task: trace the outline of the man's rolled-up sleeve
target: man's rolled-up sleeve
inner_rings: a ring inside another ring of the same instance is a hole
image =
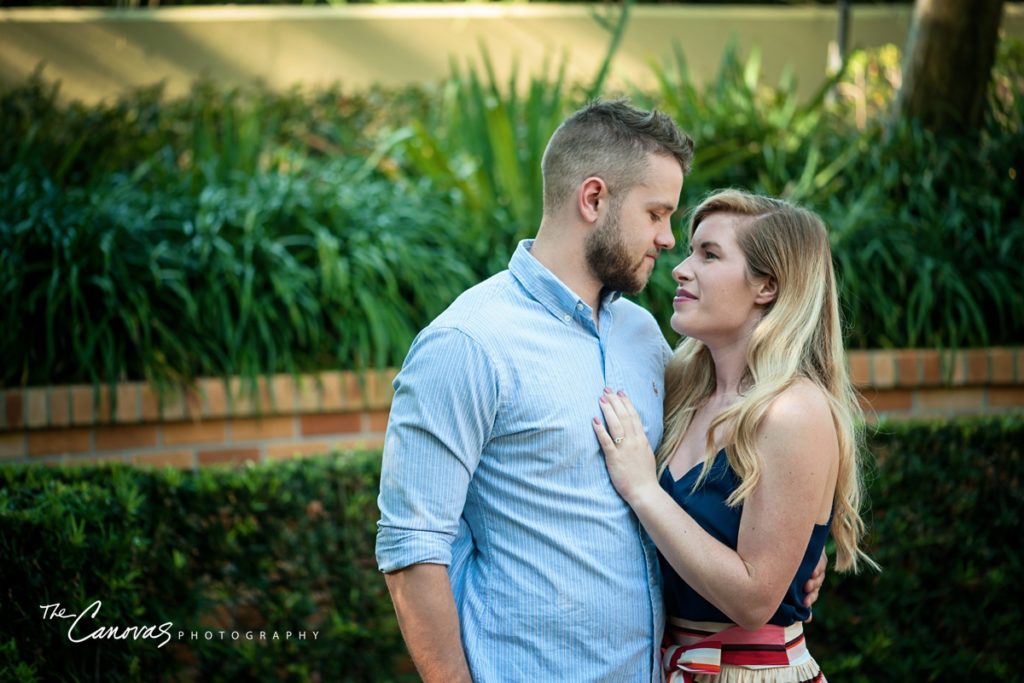
[[[395,382],[395,389],[385,441],[378,504],[381,512],[376,543],[376,558],[381,572],[391,572],[418,563],[448,564],[471,480],[493,427],[499,401],[498,377],[495,366],[479,344],[463,332],[453,328],[428,328],[417,337]]]

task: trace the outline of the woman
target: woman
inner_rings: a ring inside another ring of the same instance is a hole
[[[596,417],[593,422],[614,486],[633,509],[661,552],[668,622],[663,662],[667,680],[728,683],[793,683],[826,680],[803,642],[802,623],[809,615],[802,589],[821,553],[830,529],[836,544],[838,570],[856,570],[860,561],[875,566],[859,547],[864,528],[859,512],[861,493],[858,460],[860,410],[846,370],[828,236],[821,220],[813,213],[775,199],[729,190],[710,195],[695,209],[690,225],[691,254],[672,271],[678,286],[671,326],[685,337],[666,368],[665,437],[655,458],[636,412],[625,394],[607,389],[599,401],[607,427]]]

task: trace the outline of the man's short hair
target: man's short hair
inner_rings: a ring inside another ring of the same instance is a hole
[[[544,212],[548,213],[561,207],[584,179],[593,176],[600,177],[607,184],[612,205],[617,205],[628,190],[645,180],[648,153],[674,156],[685,174],[689,172],[693,153],[693,141],[683,133],[669,116],[656,110],[644,111],[631,106],[623,99],[609,101],[595,100],[568,117],[554,133],[546,148],[542,164]]]

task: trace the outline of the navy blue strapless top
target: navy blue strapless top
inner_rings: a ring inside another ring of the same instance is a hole
[[[678,480],[674,480],[668,468],[662,474],[660,484],[685,511],[705,530],[721,542],[735,550],[737,546],[742,506],[729,508],[724,502],[739,485],[739,480],[730,466],[723,448],[716,457],[709,474],[702,485],[695,493],[691,493],[692,485],[704,467],[700,462]],[[803,559],[779,607],[769,622],[783,627],[807,619],[811,611],[802,604],[805,597],[803,589],[819,560],[829,533],[829,524],[815,524]],[[685,583],[659,552],[664,584],[664,598],[668,615],[693,621],[732,622],[729,618]]]

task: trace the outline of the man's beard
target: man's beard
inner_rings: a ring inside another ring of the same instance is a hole
[[[628,248],[622,238],[619,213],[615,206],[607,215],[605,219],[585,240],[585,258],[590,271],[602,284],[604,289],[632,294],[640,292],[646,285],[647,281],[639,273],[643,260],[637,263],[631,261]]]

